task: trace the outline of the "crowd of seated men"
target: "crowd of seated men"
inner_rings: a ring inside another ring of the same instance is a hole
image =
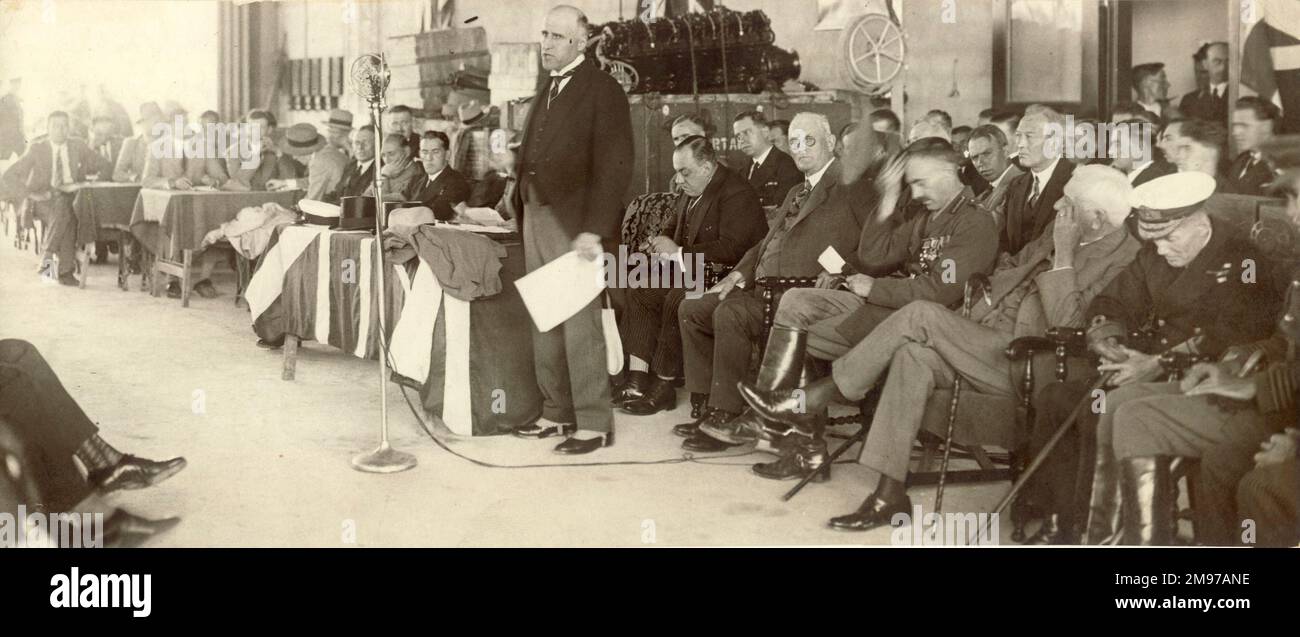
[[[444,130],[415,131],[414,111],[400,104],[387,109],[382,174],[375,176],[376,139],[373,125],[354,126],[352,112],[334,108],[319,125],[304,122],[281,128],[274,113],[255,109],[245,115],[242,127],[223,124],[219,114],[208,110],[193,120],[181,105],[168,101],[164,107],[155,102],[142,103],[134,129],[103,114],[81,123],[66,111],[51,112],[46,119],[46,134],[32,141],[0,178],[6,198],[14,201],[29,219],[40,219],[44,227],[40,273],[66,285],[76,286],[77,220],[71,206],[79,185],[91,180],[137,183],[146,188],[185,191],[197,189],[237,192],[260,191],[299,191],[301,198],[337,204],[344,197],[372,195],[379,180],[385,200],[417,203],[432,208],[439,220],[454,220],[470,206],[497,208],[512,180],[514,141],[508,132],[486,152],[474,135],[495,121],[495,111],[470,103],[456,109],[457,121],[441,123]],[[208,299],[218,295],[211,273],[226,256],[206,243],[196,256],[198,267],[192,291]],[[126,239],[120,249],[133,274],[141,272],[141,256],[151,248]],[[180,281],[172,277],[167,283],[168,296],[181,297]],[[89,139],[73,136],[73,130],[88,130]],[[101,244],[96,249],[101,258],[107,255],[108,247]],[[239,135],[258,135],[257,140],[239,139]],[[212,149],[213,139],[226,146]]]
[[[697,258],[730,271],[698,299],[677,290],[631,290],[619,322],[629,369],[613,394],[614,406],[635,417],[675,409],[678,386],[690,393],[691,421],[671,428],[689,451],[713,452],[753,445],[778,456],[751,469],[772,480],[829,479],[828,408],[836,403],[860,408],[867,433],[858,459],[875,476],[859,509],[829,519],[832,528],[855,531],[878,528],[912,507],[907,490],[913,452],[931,396],[961,380],[964,391],[1016,401],[1019,391],[1006,350],[1015,339],[1078,332],[1093,367],[1064,381],[1041,379],[1021,454],[1033,457],[1068,419],[1076,431],[1054,447],[1025,496],[1043,515],[1031,543],[1176,543],[1174,458],[1202,459],[1187,476],[1197,482],[1195,541],[1210,544],[1294,544],[1300,537],[1297,498],[1293,346],[1300,306],[1300,272],[1221,215],[1217,195],[1269,196],[1287,166],[1300,162],[1300,144],[1283,153],[1276,137],[1280,114],[1269,102],[1244,96],[1229,109],[1238,157],[1226,159],[1227,130],[1221,121],[1152,110],[1142,103],[1120,104],[1109,121],[1122,133],[1144,131],[1151,145],[1121,152],[1117,135],[1092,158],[1066,152],[1062,133],[1072,120],[1049,106],[1033,105],[1018,113],[985,111],[975,125],[955,127],[945,111],[930,111],[905,131],[897,115],[884,108],[834,133],[826,116],[801,112],[783,127],[788,144],[777,146],[761,113],[743,113],[733,122],[734,143],[750,162],[730,166],[713,148],[710,121],[694,114],[672,122],[675,209],[662,232],[637,248],[687,272]],[[769,327],[760,283],[771,278],[816,280],[780,294]],[[1107,410],[1069,418],[1095,385],[1106,391]],[[1099,129],[1099,121],[1074,119],[1075,136]]]

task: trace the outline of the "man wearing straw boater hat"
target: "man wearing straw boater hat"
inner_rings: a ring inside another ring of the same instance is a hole
[[[279,144],[280,150],[308,166],[306,179],[272,179],[267,182],[268,189],[275,191],[282,190],[306,190],[304,199],[326,201],[335,196],[341,185],[348,165],[346,156],[319,134],[313,124],[301,123],[291,126]]]
[[[1086,312],[1088,346],[1101,357],[1100,373],[1113,373],[1104,390],[1104,410],[1083,409],[1077,420],[1078,444],[1069,450],[1059,445],[1044,465],[1043,497],[1051,517],[1031,543],[1097,543],[1168,544],[1173,540],[1169,524],[1158,521],[1166,512],[1171,487],[1168,458],[1135,458],[1116,454],[1132,429],[1118,422],[1147,402],[1181,393],[1177,383],[1162,382],[1168,373],[1161,363],[1161,353],[1199,354],[1213,360],[1232,355],[1234,347],[1268,336],[1280,298],[1271,261],[1240,231],[1210,213],[1216,179],[1201,172],[1183,172],[1154,179],[1135,189],[1131,201],[1137,217],[1137,234],[1146,243],[1130,265],[1090,303]],[[1066,420],[1094,383],[1097,377],[1050,384],[1037,396],[1038,416],[1034,438],[1041,443]],[[1118,343],[1133,331],[1145,333],[1147,345]]]

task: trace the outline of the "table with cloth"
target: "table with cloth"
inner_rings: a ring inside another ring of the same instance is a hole
[[[404,249],[390,250],[385,275],[385,318],[394,380],[418,387],[421,405],[457,435],[503,435],[539,416],[542,402],[533,370],[531,335],[534,328],[513,283],[525,274],[522,246],[518,241],[496,242],[471,233],[431,226],[408,229]],[[285,341],[284,379],[293,379],[298,339],[314,340],[359,357],[377,360],[380,351],[376,260],[377,240],[369,231],[337,231],[310,225],[284,225],[276,229],[245,294],[256,334],[269,342]],[[467,272],[465,250],[479,250],[479,261],[501,269],[491,278]],[[475,287],[485,277],[497,284]],[[494,251],[491,259],[484,259],[482,250]]]
[[[84,247],[96,242],[124,236],[119,242],[118,286],[125,291],[128,274],[125,243],[130,234],[130,223],[141,186],[137,183],[91,182],[79,186],[73,201],[73,210],[77,223],[77,244],[83,259],[86,254]],[[82,267],[81,286],[85,286],[89,268]],[[105,229],[115,232],[109,234],[103,233]]]
[[[136,199],[129,225],[132,233],[153,256],[152,276],[154,296],[159,294],[160,273],[181,277],[182,305],[187,306],[191,286],[190,271],[194,252],[202,250],[203,239],[207,233],[234,219],[242,208],[273,202],[291,209],[302,196],[302,191],[265,191],[241,192],[155,189],[143,188]]]

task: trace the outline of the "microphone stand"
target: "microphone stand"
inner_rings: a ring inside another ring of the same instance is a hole
[[[371,76],[366,92],[362,95],[368,102],[376,137],[373,182],[376,200],[376,239],[374,251],[377,271],[378,295],[378,325],[380,345],[379,358],[380,381],[381,437],[379,446],[374,450],[356,455],[352,460],[353,468],[359,471],[374,473],[395,473],[413,468],[418,463],[414,455],[391,448],[389,441],[386,392],[389,378],[388,359],[388,345],[386,331],[386,292],[385,275],[386,265],[383,253],[382,237],[386,224],[386,210],[384,206],[382,172],[383,135],[381,117],[385,107],[384,92],[386,88],[381,77]]]

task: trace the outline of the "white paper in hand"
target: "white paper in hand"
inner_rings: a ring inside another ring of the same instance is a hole
[[[598,296],[604,287],[604,268],[602,259],[589,261],[571,251],[517,280],[515,285],[539,331],[546,332],[573,316]]]
[[[841,274],[846,263],[845,261],[832,246],[828,246],[821,254],[818,259],[818,263],[830,274]]]

